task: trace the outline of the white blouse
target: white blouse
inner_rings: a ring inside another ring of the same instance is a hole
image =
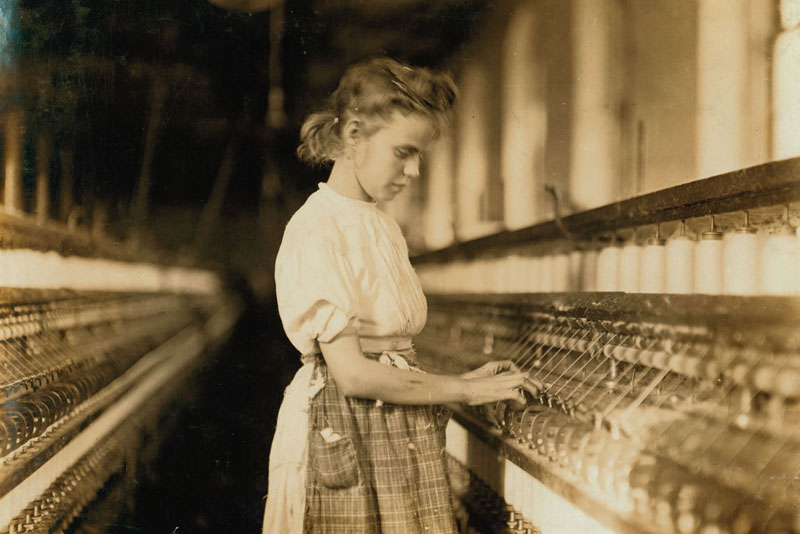
[[[323,182],[292,217],[286,227],[276,260],[275,279],[279,312],[288,338],[301,354],[319,353],[318,341],[328,342],[344,331],[370,337],[413,336],[420,332],[426,322],[427,304],[418,279],[409,261],[407,246],[397,222],[380,210],[375,203],[352,199],[336,192]]]

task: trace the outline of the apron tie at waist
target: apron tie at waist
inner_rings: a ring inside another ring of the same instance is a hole
[[[412,358],[413,354],[409,352],[403,353],[399,351],[384,351],[377,356],[377,361],[382,364],[393,366],[399,369],[404,370],[418,372],[423,372],[418,366],[416,361]]]
[[[410,350],[406,353],[405,357],[395,350],[384,350],[378,358],[378,361],[384,365],[390,365],[404,371],[412,371],[416,373],[422,373],[426,372],[417,367],[417,363],[409,357],[413,354]],[[375,406],[383,406],[383,401],[379,399],[375,401]],[[409,358],[412,361],[409,364]]]
[[[412,341],[410,337],[404,336],[387,336],[383,337],[359,336],[359,340],[361,347],[363,353],[382,353],[385,351],[407,351],[413,349]]]
[[[411,357],[413,353],[410,349],[404,355],[397,351],[391,351],[387,350],[380,354],[377,361],[382,364],[392,366],[402,370],[424,373],[424,371],[419,368],[416,363]],[[381,406],[385,403],[379,399],[375,401],[376,406]]]
[[[414,356],[415,352],[410,337],[400,336],[372,337],[368,336],[359,336],[359,340],[364,356],[385,365],[393,366],[399,369],[414,372],[426,372],[420,369]],[[314,398],[325,385],[325,381],[314,371],[309,388],[309,398]],[[304,354],[300,360],[305,364],[324,360],[320,352]],[[376,400],[376,405],[380,407],[384,404],[382,400]]]
[[[359,336],[359,342],[363,353],[368,357],[375,354],[381,354],[387,351],[397,352],[401,352],[405,354],[413,353],[413,346],[411,338],[406,336],[386,336],[382,337],[366,336]],[[302,355],[300,360],[304,363],[314,362],[318,358],[322,357],[318,347],[315,351]],[[378,359],[373,356],[372,359]]]

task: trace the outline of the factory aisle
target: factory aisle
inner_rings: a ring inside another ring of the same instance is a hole
[[[274,306],[252,300],[230,340],[199,374],[197,384],[198,397],[187,411],[178,417],[166,436],[157,458],[149,463],[138,473],[134,501],[128,504],[129,512],[105,532],[154,534],[225,533],[247,534],[260,532],[264,501],[267,485],[267,466],[269,447],[283,390],[299,365],[294,356],[294,350],[285,339]]]

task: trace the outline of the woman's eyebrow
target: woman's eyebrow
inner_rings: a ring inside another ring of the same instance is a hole
[[[406,151],[412,153],[418,153],[421,151],[420,150],[417,146],[413,145],[400,145],[395,147],[395,149],[400,150]]]

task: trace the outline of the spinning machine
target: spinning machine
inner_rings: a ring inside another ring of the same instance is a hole
[[[428,326],[415,340],[421,360],[431,370],[460,372],[492,359],[511,359],[543,388],[523,406],[507,404],[457,410],[448,429],[448,451],[455,491],[460,497],[459,521],[463,532],[501,532],[510,534],[599,532],[707,534],[800,533],[800,319],[798,234],[794,230],[800,197],[800,158],[772,163],[683,185],[523,229],[478,239],[414,258],[429,300]]]
[[[120,503],[126,499],[139,461],[154,456],[160,438],[179,404],[191,399],[191,373],[226,339],[240,311],[238,302],[224,291],[211,271],[146,263],[120,247],[49,223],[43,227],[24,217],[3,214],[0,259],[0,452],[0,532],[9,534],[76,531],[76,518],[96,529],[101,502]]]

